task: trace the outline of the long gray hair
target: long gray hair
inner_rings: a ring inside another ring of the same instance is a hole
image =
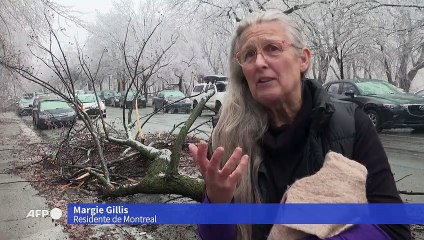
[[[267,11],[254,13],[248,16],[240,23],[232,40],[230,56],[229,62],[230,66],[230,79],[226,97],[221,110],[219,120],[212,134],[212,146],[213,150],[220,146],[224,147],[225,154],[224,155],[222,165],[227,161],[236,147],[242,147],[244,153],[249,155],[249,166],[245,172],[237,186],[235,194],[235,202],[240,203],[259,203],[262,201],[258,187],[258,170],[262,160],[262,154],[258,142],[267,130],[268,116],[266,109],[254,100],[249,89],[247,82],[240,66],[233,58],[238,50],[240,37],[245,30],[252,25],[268,22],[279,22],[286,31],[290,41],[296,48],[301,49],[305,46],[301,31],[297,24],[286,15],[280,11],[274,10]],[[238,239],[250,240],[252,236],[251,225],[238,225]],[[303,78],[305,73],[301,73]]]

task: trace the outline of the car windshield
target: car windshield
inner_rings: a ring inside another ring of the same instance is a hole
[[[367,82],[362,82],[356,83],[357,86],[363,95],[371,95],[390,94],[394,94],[401,93],[396,87],[388,83],[375,81],[365,81]]]
[[[226,86],[228,86],[224,83],[217,83],[216,86],[218,92],[225,92],[226,90]]]
[[[20,102],[24,104],[31,104],[33,102],[33,98],[21,98]]]
[[[164,94],[165,97],[172,98],[183,98],[185,97],[184,93],[183,93],[179,91],[165,91]]]
[[[44,101],[40,103],[40,111],[44,111],[58,109],[70,109],[71,107],[66,102],[62,101]]]
[[[95,95],[93,94],[85,94],[83,95],[78,95],[78,99],[83,103],[88,103],[95,102],[97,101]]]
[[[109,91],[105,91],[103,92],[103,96],[108,96],[106,97],[113,96],[115,95],[115,92],[111,90]]]

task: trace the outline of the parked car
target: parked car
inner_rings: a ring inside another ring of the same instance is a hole
[[[113,106],[114,104],[115,98],[115,94],[118,92],[114,90],[104,90],[100,92],[100,96],[99,97],[103,100],[104,100],[105,105]]]
[[[32,115],[32,106],[34,99],[34,95],[24,95],[19,101],[18,103],[17,112],[19,116]]]
[[[76,113],[72,107],[66,102],[62,100],[58,99],[42,99],[37,105],[37,109],[33,118],[33,122],[37,129],[43,129],[60,127],[69,125],[74,122],[76,117]]]
[[[34,124],[34,118],[37,113],[39,108],[38,109],[38,105],[41,101],[48,100],[57,100],[61,99],[56,95],[50,94],[45,94],[43,95],[35,95],[33,102],[31,106],[32,108],[32,112],[33,122]]]
[[[165,113],[171,112],[172,113],[189,113],[191,109],[191,103],[190,99],[186,98],[185,94],[180,91],[176,90],[164,90],[160,92],[152,99],[152,104],[154,111],[156,111],[165,106],[167,107],[163,109]],[[168,104],[172,104],[168,106],[166,106]]]
[[[415,91],[415,95],[417,95],[421,97],[424,97],[424,89],[420,90],[416,92]]]
[[[398,88],[387,82],[379,80],[367,79],[357,79],[351,80],[336,81],[324,84],[324,88],[336,98],[356,103],[363,108],[370,118],[377,130],[393,128],[409,128],[420,129],[424,128],[424,99],[412,94],[402,93]]]
[[[102,114],[104,119],[105,117],[106,119],[106,109],[105,105],[102,100],[99,97],[97,102],[97,100],[95,94],[81,94],[77,96],[80,109],[85,112],[91,117],[96,117]],[[100,107],[99,105],[100,102]]]
[[[116,92],[114,95],[113,101],[112,104],[113,107],[116,107],[120,105],[120,100],[121,94],[120,92]]]
[[[202,98],[206,98],[213,90],[215,92],[211,98],[206,102],[205,106],[216,113],[218,113],[223,103],[226,92],[227,82],[227,78],[224,76],[220,76],[213,75],[209,76],[205,76],[204,79],[205,83],[200,83],[195,85],[190,95],[193,103],[193,110],[202,99]]]
[[[75,90],[75,95],[85,94],[85,91],[83,90]]]
[[[119,101],[119,107],[124,108],[128,108],[131,106],[133,109],[135,106],[134,98],[137,92],[135,91],[129,90],[126,99],[124,99],[125,97],[126,92],[125,91],[121,92],[120,98]],[[141,94],[138,94],[137,100],[137,104],[138,108],[146,107],[146,101],[143,99],[142,98]]]

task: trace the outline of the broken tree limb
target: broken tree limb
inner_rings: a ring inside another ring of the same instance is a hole
[[[158,149],[148,146],[145,145],[135,140],[131,139],[120,139],[113,137],[109,136],[108,139],[111,142],[121,145],[125,145],[131,147],[136,150],[140,152],[140,153],[148,158],[148,159],[153,160],[157,158],[163,159],[169,161],[170,159],[171,153],[169,149]]]
[[[102,192],[105,197],[113,197],[126,196],[135,194],[139,193],[152,194],[176,194],[184,196],[192,199],[196,201],[201,202],[203,197],[203,183],[195,179],[185,176],[179,175],[172,178],[172,181],[164,176],[148,177],[142,179],[139,183],[132,185],[119,187],[112,190]]]
[[[201,114],[206,102],[207,102],[210,97],[212,97],[212,93],[211,95],[210,93],[206,99],[203,98],[190,115],[188,119],[184,124],[180,130],[180,131],[175,141],[174,147],[173,147],[171,155],[171,159],[166,175],[169,177],[176,175],[178,175],[178,169],[182,147],[185,142],[188,132],[195,121]]]

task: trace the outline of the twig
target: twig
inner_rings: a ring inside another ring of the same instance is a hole
[[[133,153],[129,155],[119,159],[108,162],[107,165],[108,166],[112,165],[118,162],[125,161],[137,155],[141,155],[140,154],[139,152],[134,152],[136,153]]]
[[[130,239],[137,239],[133,236],[121,226],[119,225],[114,225],[121,229],[124,233],[124,235]]]
[[[408,195],[424,195],[424,192],[420,192],[408,191],[404,191],[400,190],[402,191],[397,191],[401,194]]]
[[[395,181],[396,182],[398,182],[406,178],[407,177],[411,176],[413,174],[409,174]]]
[[[11,184],[15,183],[19,183],[28,182],[28,183],[35,182],[47,182],[47,180],[36,180],[32,181],[24,180],[18,180],[20,181],[5,182],[0,183],[0,185]]]
[[[186,198],[182,196],[177,196],[179,197],[176,197],[169,199],[163,203],[168,203],[175,200],[183,198]]]

